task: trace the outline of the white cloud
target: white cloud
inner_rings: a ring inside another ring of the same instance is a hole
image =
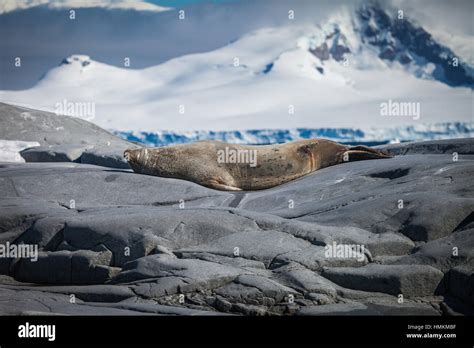
[[[43,6],[52,9],[90,8],[94,7],[98,7],[110,9],[131,9],[139,11],[146,11],[159,12],[167,10],[169,8],[162,7],[146,2],[138,0],[56,0],[52,1],[46,0],[2,0],[0,3],[0,14],[34,7]]]

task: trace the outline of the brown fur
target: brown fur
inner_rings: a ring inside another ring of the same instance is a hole
[[[369,159],[389,158],[391,156],[379,151],[362,146],[350,147],[329,140],[319,139],[311,139],[291,142],[285,144],[253,146],[249,145],[238,145],[215,141],[205,141],[188,144],[157,148],[127,149],[124,154],[133,170],[137,173],[188,180],[214,189],[235,191],[246,190],[258,190],[273,187],[287,182],[311,173],[319,169],[349,161]],[[256,151],[256,166],[252,167],[249,163],[219,163],[218,158],[219,150],[224,151],[226,147],[231,150],[239,150]]]

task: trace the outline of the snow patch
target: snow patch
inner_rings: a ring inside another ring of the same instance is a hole
[[[25,161],[20,154],[21,151],[27,148],[40,146],[39,142],[32,142],[16,140],[0,140],[0,162],[9,162],[24,163]]]

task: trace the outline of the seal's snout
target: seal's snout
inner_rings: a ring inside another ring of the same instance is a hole
[[[143,160],[141,157],[142,149],[134,148],[130,148],[125,150],[123,155],[134,172],[141,172],[141,168],[143,167]]]
[[[138,149],[129,148],[124,151],[124,158],[129,162],[137,162],[140,158],[140,150]]]
[[[131,157],[131,151],[130,149],[126,149],[124,152],[124,154],[123,154],[125,159],[128,161],[130,161]]]

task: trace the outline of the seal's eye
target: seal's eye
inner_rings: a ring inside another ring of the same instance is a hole
[[[124,158],[128,161],[129,161],[131,156],[130,157],[130,152],[129,150],[125,150],[124,153]]]

